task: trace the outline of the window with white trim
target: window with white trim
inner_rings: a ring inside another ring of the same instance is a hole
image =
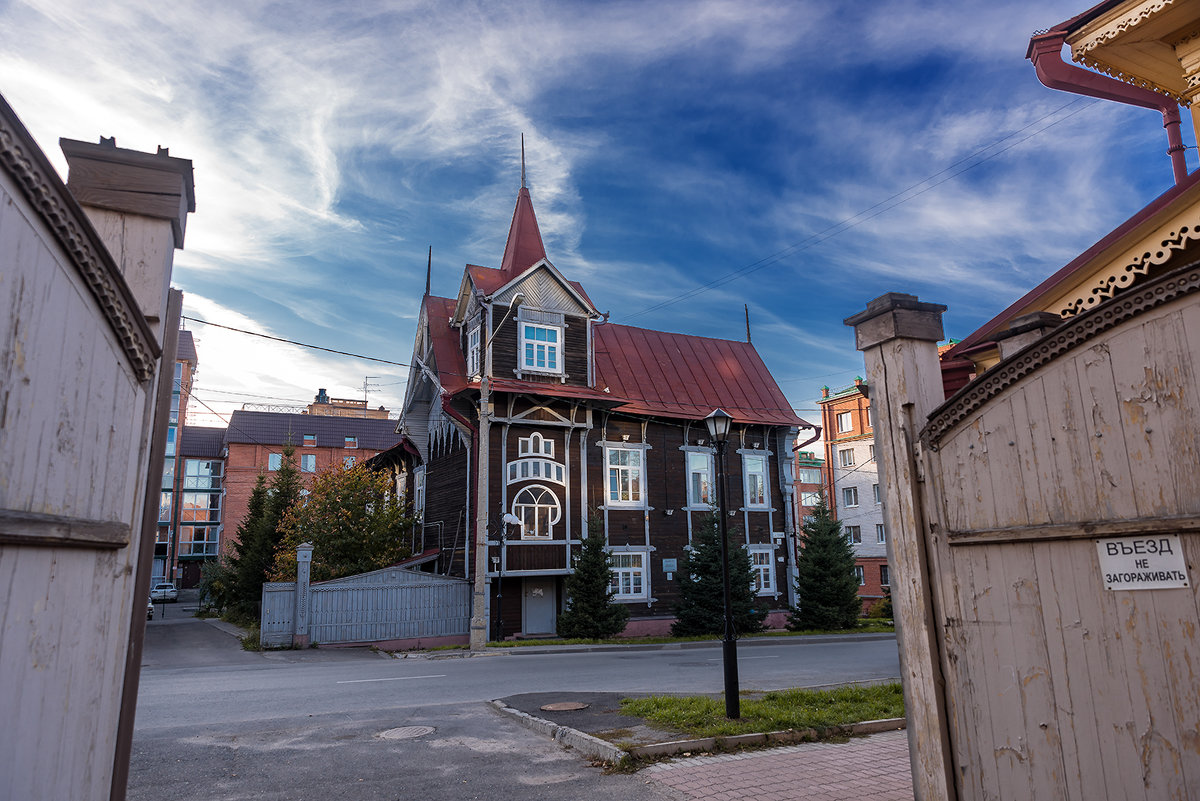
[[[413,475],[414,483],[414,496],[413,500],[414,514],[418,517],[423,516],[425,505],[425,484],[426,470],[424,465],[415,467]]]
[[[875,461],[875,447],[873,443],[868,446],[868,453],[869,461]]]
[[[797,483],[806,484],[820,484],[822,480],[821,475],[821,470],[818,468],[799,468],[797,475]]]
[[[850,525],[845,527],[846,534],[852,544],[861,544],[862,540],[861,527],[857,525]]]
[[[644,551],[610,552],[611,578],[611,587],[614,593],[613,600],[620,601],[646,600],[647,596],[646,566],[648,554]]]
[[[887,542],[886,530],[884,524],[876,524],[876,534],[878,543],[883,544]]]
[[[816,507],[820,501],[820,492],[802,492],[800,495],[800,502],[802,506],[809,507]]]
[[[838,433],[845,433],[853,430],[853,421],[851,412],[843,412],[836,415]]]
[[[539,433],[534,433],[530,437],[518,439],[519,456],[540,455],[554,457],[554,441],[545,438]]]
[[[773,595],[776,591],[774,557],[772,546],[750,546],[749,551],[755,582],[755,588],[758,595]]]
[[[880,486],[877,482],[873,486],[873,500],[875,504],[881,504],[881,497]]]
[[[709,507],[713,504],[712,491],[712,485],[713,461],[711,453],[688,451],[687,456],[688,482],[688,502],[691,507]]]
[[[344,468],[348,470],[353,468],[356,464],[356,456],[343,456],[343,462]]]
[[[645,472],[643,468],[643,454],[642,449],[605,446],[605,455],[607,474],[607,486],[606,505],[613,506],[645,507]]]
[[[278,453],[271,453],[268,457],[268,471],[276,471],[280,469],[282,464],[282,454]]]
[[[550,539],[553,534],[553,525],[559,521],[561,508],[557,496],[547,487],[540,485],[531,485],[519,491],[513,499],[512,513],[521,521],[522,539]]]
[[[768,507],[767,474],[767,460],[765,455],[753,455],[743,454],[743,480],[746,503],[746,507],[763,508]]]
[[[467,369],[468,377],[479,375],[481,371],[481,325],[477,325],[468,332],[467,357]]]
[[[520,322],[520,359],[521,369],[525,371],[559,374],[563,373],[560,344],[562,339],[562,331],[560,327]]]
[[[880,565],[880,581],[882,587],[890,587],[890,574],[888,565]]]
[[[848,448],[838,450],[839,462],[842,467],[849,467],[854,466],[855,462],[854,453],[853,449]]]
[[[316,454],[302,454],[300,460],[301,472],[312,473],[316,471]]]
[[[865,573],[863,565],[855,565],[854,569],[854,573],[858,583],[861,587],[865,585]]]
[[[859,499],[857,487],[846,487],[842,489],[843,495],[843,505],[847,507],[857,507],[859,504]]]

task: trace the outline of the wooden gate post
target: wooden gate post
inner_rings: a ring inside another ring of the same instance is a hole
[[[303,648],[310,644],[309,631],[309,602],[310,574],[313,545],[307,542],[299,545],[297,549],[297,575],[295,589],[294,633],[292,639],[292,647]]]
[[[866,310],[843,321],[855,329],[856,347],[864,353],[875,440],[875,457],[884,495],[888,555],[907,718],[914,794],[917,799],[936,801],[957,799],[947,722],[945,684],[941,668],[937,619],[927,549],[927,528],[920,483],[923,479],[914,448],[928,415],[943,401],[943,388],[936,344],[944,337],[941,316],[945,305],[920,302],[916,296],[891,292],[870,302]]]

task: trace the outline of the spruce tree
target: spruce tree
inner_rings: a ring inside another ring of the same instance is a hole
[[[791,630],[856,628],[862,609],[862,604],[857,594],[859,584],[855,571],[855,559],[852,546],[839,521],[833,518],[822,495],[814,510],[812,518],[804,523],[800,539],[801,551],[797,561],[797,588],[798,607],[792,609],[787,626]]]
[[[572,564],[573,572],[565,579],[565,590],[570,602],[567,609],[558,619],[558,634],[563,637],[589,639],[605,639],[619,634],[624,628],[630,614],[627,606],[612,602],[616,591],[612,584],[612,570],[600,519],[592,516],[588,522],[588,534]]]
[[[302,486],[301,477],[295,465],[294,446],[289,442],[283,446],[280,467],[272,477],[269,488],[265,488],[261,501],[261,513],[255,516],[251,510],[239,531],[240,542],[235,548],[235,581],[229,610],[237,617],[253,619],[258,616],[261,599],[261,589],[273,564],[276,549],[282,534],[280,527],[284,516],[299,499]],[[251,505],[256,501],[252,492]],[[259,482],[265,482],[260,474]]]
[[[677,620],[672,626],[672,633],[677,636],[724,635],[724,596],[721,564],[719,522],[715,513],[703,517],[694,529],[690,551],[686,552],[680,567],[680,600],[675,610]],[[729,532],[729,564],[731,604],[735,635],[741,635],[761,631],[768,611],[764,604],[757,603],[755,577],[748,551],[737,543],[738,537]]]

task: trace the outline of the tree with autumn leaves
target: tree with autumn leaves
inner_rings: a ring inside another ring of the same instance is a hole
[[[315,582],[331,580],[387,567],[411,555],[411,545],[417,522],[408,508],[393,496],[391,478],[385,473],[373,471],[362,465],[347,468],[339,463],[316,475],[304,499],[289,510],[280,523],[281,538],[276,549],[271,577],[275,581],[294,581],[296,577],[296,548],[303,542],[313,543],[311,580]]]

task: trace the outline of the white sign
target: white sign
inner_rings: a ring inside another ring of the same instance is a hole
[[[1180,588],[1189,587],[1188,571],[1178,534],[1160,534],[1152,536],[1125,537],[1096,540],[1101,574],[1108,590],[1130,590]]]

